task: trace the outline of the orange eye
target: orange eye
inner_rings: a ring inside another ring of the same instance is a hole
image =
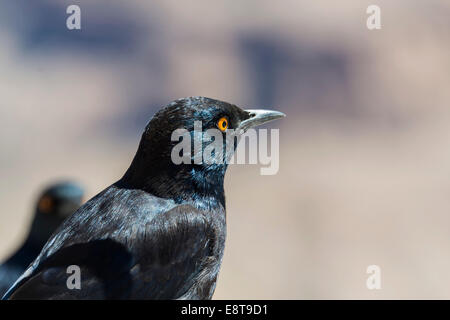
[[[45,196],[41,198],[38,204],[38,207],[41,212],[45,213],[49,213],[52,209],[53,205],[53,201],[52,200],[49,196]]]
[[[217,123],[218,128],[223,132],[225,132],[228,127],[228,121],[226,117],[223,117],[219,119]]]

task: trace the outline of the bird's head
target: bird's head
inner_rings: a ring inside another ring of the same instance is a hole
[[[66,181],[53,184],[46,188],[39,196],[36,206],[35,214],[29,236],[33,238],[33,241],[45,243],[50,236],[64,220],[78,209],[81,205],[83,200],[84,192],[81,186],[73,182]]]
[[[131,166],[124,178],[129,182],[133,181],[136,186],[151,186],[152,193],[163,196],[175,197],[183,196],[193,191],[199,194],[208,194],[215,196],[223,191],[223,182],[228,160],[232,155],[240,138],[248,129],[285,116],[282,112],[267,110],[245,110],[226,102],[204,97],[190,97],[174,101],[156,113],[147,126],[142,136],[139,148]]]

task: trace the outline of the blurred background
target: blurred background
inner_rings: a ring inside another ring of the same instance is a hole
[[[280,129],[280,169],[276,176],[261,176],[259,165],[231,166],[226,178],[228,233],[226,251],[214,299],[412,299],[421,298],[450,299],[450,2],[445,0],[413,1],[268,1],[143,1],[10,0],[0,2],[0,257],[4,260],[25,237],[38,193],[51,181],[70,177],[85,185],[89,198],[120,178],[134,156],[143,128],[154,112],[172,100],[187,96],[200,95],[228,101],[244,108],[272,108],[285,112],[288,117],[269,126]],[[366,26],[366,8],[372,4],[380,5],[382,29],[370,31]],[[66,7],[75,3],[81,7],[81,30],[67,30]],[[381,268],[381,290],[368,290],[366,268],[373,263]]]

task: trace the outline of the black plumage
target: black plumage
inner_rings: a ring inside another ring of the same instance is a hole
[[[49,238],[61,223],[81,206],[83,196],[84,192],[81,186],[73,182],[66,181],[53,184],[45,189],[39,197],[37,201],[32,223],[30,229],[24,242],[5,262],[0,265],[0,295],[3,295],[20,276],[38,255]]]
[[[285,115],[274,111],[246,111],[228,103],[202,97],[191,97],[175,101],[156,113],[145,129],[137,152],[129,168],[122,178],[87,202],[61,226],[48,242],[38,257],[11,289],[4,298],[25,299],[208,299],[212,297],[223,254],[226,233],[225,200],[223,184],[227,163],[201,164],[175,164],[171,159],[171,152],[177,141],[171,141],[171,135],[174,130],[185,127],[192,134],[195,120],[202,120],[203,130],[217,127],[218,119],[226,117],[228,128],[238,129],[237,138],[249,127],[278,118]],[[78,265],[81,271],[81,289],[68,289],[66,282],[68,277],[67,270],[68,265]]]

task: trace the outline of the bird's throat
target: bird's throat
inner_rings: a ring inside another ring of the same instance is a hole
[[[171,199],[178,203],[182,203],[186,202],[195,204],[200,209],[214,209],[220,206],[225,207],[224,182],[225,166],[218,166],[216,167],[190,164],[173,165],[175,164],[161,165],[161,162],[145,161],[137,154],[130,167],[125,174],[123,178],[115,184],[121,187],[135,189],[140,189],[162,198]]]

